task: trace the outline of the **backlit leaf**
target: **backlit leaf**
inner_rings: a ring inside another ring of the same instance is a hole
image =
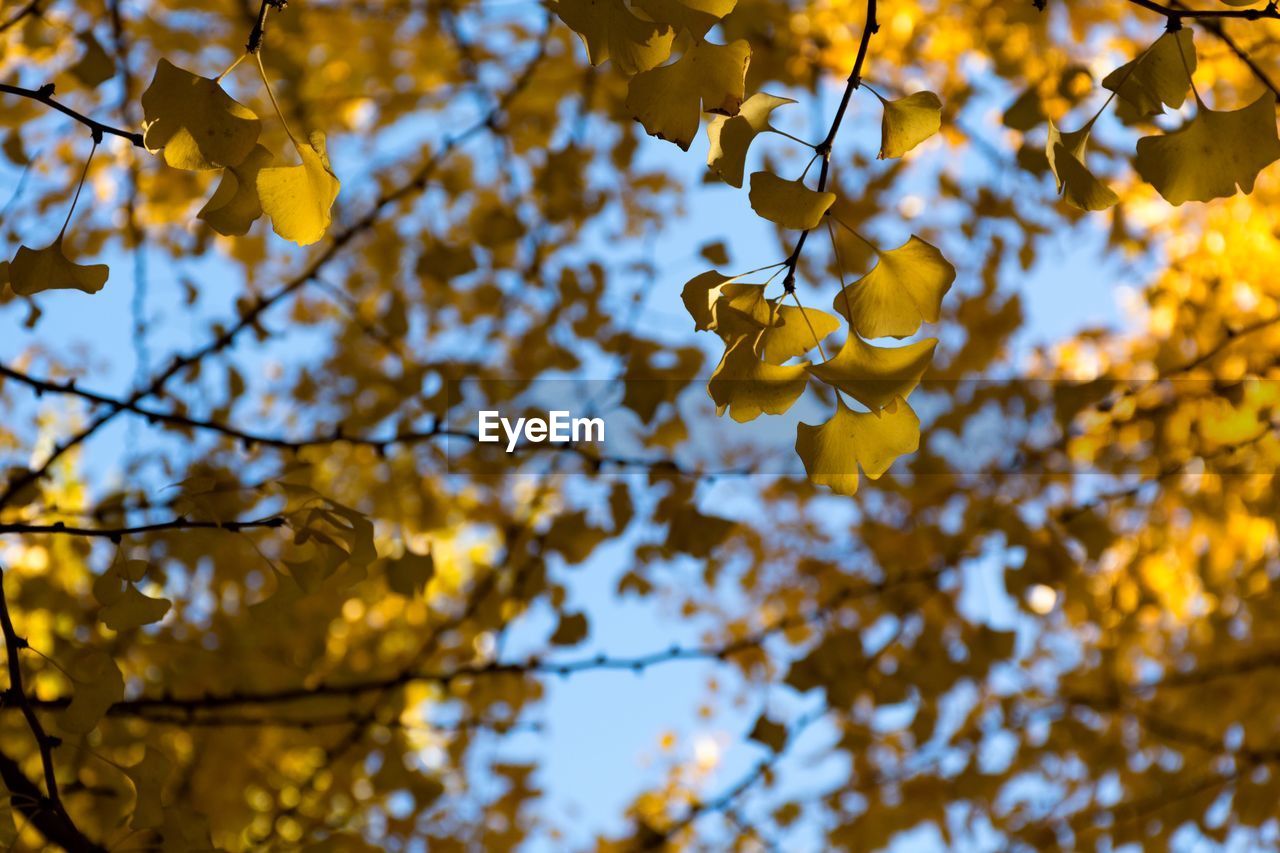
[[[1118,202],[1118,196],[1090,172],[1084,163],[1088,139],[1092,128],[1092,122],[1076,132],[1062,133],[1050,120],[1046,148],[1046,156],[1057,183],[1058,190],[1069,204],[1084,210],[1094,211],[1110,208]]]
[[[702,111],[732,116],[738,112],[744,95],[744,82],[751,51],[746,41],[738,40],[727,45],[699,42],[692,47],[676,62],[637,74],[630,82],[626,106],[651,135],[670,141],[687,150],[697,132]]]
[[[658,66],[669,57],[675,32],[669,25],[642,20],[629,10],[623,0],[558,0],[554,9],[564,23],[578,34],[586,47],[591,64],[597,66],[612,58],[619,70],[629,76]]]
[[[257,172],[256,186],[262,209],[271,220],[273,229],[279,236],[301,245],[308,245],[321,240],[331,221],[331,208],[339,192],[340,184],[330,167],[322,133],[313,133],[310,144],[300,143],[295,146],[302,160],[300,165],[266,167]]]
[[[708,385],[708,391],[722,414],[726,408],[733,420],[740,422],[750,421],[762,414],[781,414],[791,407],[803,392],[807,383],[806,363],[790,366],[780,366],[766,363],[757,356],[749,339],[743,338],[728,347]]]
[[[174,168],[200,170],[236,165],[245,159],[253,149],[260,133],[260,121],[252,111],[229,96],[215,80],[198,76],[175,66],[162,58],[159,62],[152,82],[141,98],[145,116],[144,142],[149,151],[162,153],[166,163]]]
[[[820,343],[840,326],[838,318],[824,311],[808,307],[802,309],[788,305],[782,305],[777,308],[775,321],[759,332],[756,348],[762,359],[771,364],[782,364],[794,357],[799,357],[818,347]]]
[[[928,339],[900,347],[891,348],[874,346],[862,340],[858,335],[850,333],[838,353],[828,361],[808,367],[809,372],[821,380],[843,391],[873,411],[881,410],[897,397],[906,398],[919,382],[931,362],[937,339]]]
[[[751,205],[757,214],[786,228],[798,230],[808,230],[814,228],[822,221],[822,217],[835,201],[834,193],[811,190],[799,180],[785,180],[767,171],[752,172],[749,196]]]
[[[1268,90],[1248,106],[1232,111],[1214,111],[1200,104],[1196,115],[1179,129],[1167,134],[1145,137],[1138,141],[1136,167],[1142,178],[1152,184],[1170,204],[1180,205],[1188,201],[1205,201],[1234,195],[1238,188],[1246,194],[1251,192],[1259,172],[1280,157],[1280,142],[1276,128],[1276,95]]]
[[[955,268],[944,258],[938,249],[913,235],[906,243],[892,250],[878,252],[876,265],[869,273],[846,287],[834,299],[834,308],[847,319],[858,334],[865,338],[890,336],[900,338],[914,334],[924,322],[938,322],[942,300],[956,277]]]
[[[735,187],[742,187],[747,150],[758,134],[772,130],[768,119],[773,110],[785,104],[794,103],[792,99],[784,98],[757,92],[741,103],[737,116],[716,116],[708,123],[708,134],[710,145],[707,164],[727,183]]]
[[[941,102],[937,95],[928,91],[920,91],[895,100],[880,99],[883,106],[882,129],[882,144],[878,155],[879,159],[900,157],[939,131],[941,125]]]
[[[225,236],[238,236],[246,234],[253,222],[259,218],[263,212],[257,189],[257,178],[260,171],[272,165],[275,157],[262,145],[256,145],[243,161],[224,170],[218,187],[197,215],[219,233]]]
[[[798,424],[796,450],[803,462],[809,479],[813,483],[827,486],[837,493],[850,496],[856,493],[859,482],[859,469],[871,479],[878,479],[898,457],[918,450],[920,434],[918,418],[901,396],[893,398],[880,412],[858,412],[851,409],[837,396],[836,413],[820,426]]]
[[[9,267],[10,285],[15,293],[22,295],[30,295],[49,290],[72,289],[92,294],[101,290],[108,279],[109,270],[106,264],[81,265],[74,263],[64,255],[61,236],[51,244],[39,250],[33,250],[25,246],[20,246]]]
[[[1197,60],[1191,28],[1185,27],[1173,33],[1166,32],[1143,54],[1114,70],[1102,80],[1102,85],[1130,104],[1139,115],[1148,116],[1163,113],[1165,105],[1175,109],[1182,106],[1191,84],[1191,74],[1196,70]]]
[[[734,9],[738,0],[636,0],[634,5],[642,10],[655,21],[671,24],[678,28],[683,28],[698,39],[703,38],[708,30]]]

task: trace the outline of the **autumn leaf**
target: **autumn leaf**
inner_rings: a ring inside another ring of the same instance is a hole
[[[749,195],[751,205],[757,214],[786,228],[798,230],[808,230],[814,228],[822,221],[822,217],[835,201],[834,193],[808,189],[801,180],[787,181],[767,171],[759,171],[752,174]]]
[[[1170,204],[1180,205],[1188,201],[1208,201],[1234,195],[1238,189],[1250,194],[1259,172],[1280,157],[1280,140],[1277,136],[1275,93],[1265,92],[1250,105],[1234,111],[1214,111],[1200,103],[1196,115],[1180,128],[1167,134],[1144,137],[1137,142],[1136,168],[1143,179],[1152,184]]]
[[[631,12],[622,0],[557,0],[555,10],[563,22],[578,34],[586,47],[591,64],[597,66],[612,58],[619,70],[629,76],[658,66],[669,57],[675,33],[670,26],[641,19]]]
[[[1180,108],[1191,85],[1191,76],[1197,67],[1197,58],[1191,29],[1185,27],[1174,32],[1166,32],[1146,51],[1130,62],[1115,69],[1102,80],[1103,87],[1113,91],[1141,116],[1149,116],[1164,113],[1164,107]]]
[[[106,626],[115,631],[127,631],[162,620],[169,610],[172,602],[165,598],[152,598],[141,593],[131,584],[125,588],[121,598],[100,610],[100,617]]]
[[[674,143],[686,151],[697,132],[702,110],[732,117],[738,112],[744,95],[745,74],[751,56],[747,41],[739,40],[725,46],[701,41],[693,46],[676,62],[639,73],[630,82],[626,106],[651,135]]]
[[[901,157],[925,140],[937,133],[941,126],[941,101],[934,92],[920,91],[895,100],[887,100],[877,94],[883,106],[881,147],[878,155],[880,159]]]
[[[163,790],[172,770],[172,764],[162,752],[148,745],[141,761],[124,769],[134,788],[135,794],[135,804],[130,826],[135,829],[148,829],[162,826],[165,821],[165,810],[163,804]]]
[[[1050,120],[1046,149],[1046,156],[1057,183],[1058,190],[1069,204],[1083,210],[1094,211],[1110,208],[1118,202],[1118,196],[1090,172],[1084,162],[1087,143],[1092,127],[1092,122],[1076,132],[1062,133]]]
[[[936,248],[913,235],[903,245],[891,250],[876,252],[876,265],[869,273],[846,287],[834,298],[833,306],[863,338],[874,338],[889,336],[901,338],[914,334],[924,322],[938,322],[942,300],[957,276],[955,269]]]
[[[93,730],[111,705],[121,700],[124,692],[124,683],[120,670],[112,658],[104,652],[90,648],[84,652],[70,668],[69,673],[74,683],[72,701],[58,719],[59,726],[65,731],[78,734],[83,734]]]
[[[274,161],[273,155],[263,146],[255,145],[254,149],[239,163],[224,170],[218,187],[196,216],[223,236],[241,236],[247,233],[250,227],[262,214],[263,210],[258,196],[257,179],[261,170],[271,166]]]
[[[708,123],[708,134],[710,145],[707,164],[727,183],[735,187],[742,186],[747,151],[758,134],[773,131],[769,121],[772,111],[785,104],[796,103],[792,100],[763,93],[756,93],[741,104],[736,116],[716,116]]]
[[[634,5],[655,21],[666,23],[685,30],[698,39],[702,39],[710,28],[716,24],[734,9],[738,0],[635,0]]]
[[[41,249],[33,250],[25,246],[20,246],[9,267],[10,286],[18,295],[31,295],[49,290],[72,289],[91,294],[96,293],[104,287],[109,275],[108,266],[103,264],[81,265],[69,260],[63,251],[63,239],[60,235],[52,244]]]
[[[260,132],[260,121],[252,111],[229,96],[215,80],[198,76],[176,66],[162,58],[159,62],[153,80],[141,98],[145,116],[144,139],[147,149],[154,153],[161,152],[167,164],[176,169],[203,170],[236,165],[243,161],[253,149]]]
[[[898,397],[905,399],[916,386],[931,362],[937,339],[927,339],[904,346],[892,348],[873,346],[851,332],[835,356],[825,362],[812,365],[807,368],[812,375],[846,393],[873,411],[880,411]]]
[[[77,36],[84,49],[83,54],[69,70],[82,84],[89,88],[94,88],[115,76],[115,66],[110,57],[91,31],[84,31]]]
[[[837,395],[836,410],[830,419],[820,426],[798,424],[796,448],[811,482],[827,486],[840,495],[852,496],[856,493],[859,482],[859,469],[873,481],[884,474],[899,456],[917,451],[920,439],[919,420],[901,396],[897,396],[877,412],[858,412],[851,409]]]
[[[588,621],[585,615],[580,613],[565,613],[561,615],[556,629],[550,639],[553,644],[563,646],[570,646],[580,644],[588,635]]]
[[[108,628],[117,632],[130,630],[159,621],[167,614],[172,604],[169,599],[149,597],[140,592],[135,585],[144,579],[147,569],[147,562],[139,560],[126,560],[112,566],[95,581],[93,588],[94,597],[103,605],[98,616]]]
[[[802,356],[814,349],[840,326],[838,318],[826,312],[809,307],[803,308],[780,304],[773,323],[760,330],[757,340],[756,348],[762,359],[770,364],[783,364],[792,358]]]
[[[257,172],[256,187],[262,210],[271,219],[273,230],[283,238],[304,246],[321,240],[331,221],[331,209],[341,186],[329,165],[323,133],[312,133],[310,144],[294,143],[302,162],[298,165],[264,167]]]
[[[807,383],[806,363],[790,366],[779,366],[764,362],[757,356],[750,339],[742,338],[728,347],[721,361],[708,384],[708,392],[722,414],[727,409],[732,419],[738,422],[750,421],[762,414],[781,414],[791,407],[803,392]]]

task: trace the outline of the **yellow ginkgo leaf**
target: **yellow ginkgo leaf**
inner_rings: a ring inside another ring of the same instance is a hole
[[[313,133],[310,144],[296,144],[302,163],[295,166],[275,166],[261,169],[257,174],[256,187],[262,209],[271,220],[274,231],[283,238],[304,246],[315,243],[323,236],[331,221],[331,209],[340,189],[340,182],[331,170],[325,149],[323,133]]]
[[[803,463],[810,481],[830,488],[836,493],[852,497],[856,492],[859,482],[859,467],[872,481],[884,474],[898,457],[916,451],[919,446],[920,432],[918,418],[902,397],[896,397],[877,413],[852,411],[837,395],[836,410],[832,417],[820,426],[799,423],[795,448]]]
[[[1196,70],[1197,60],[1191,29],[1185,27],[1175,32],[1166,32],[1145,52],[1130,62],[1118,67],[1103,79],[1102,86],[1114,92],[1141,116],[1162,114],[1166,105],[1175,109],[1181,107],[1191,84],[1191,74]]]
[[[763,93],[756,93],[742,103],[736,116],[716,116],[708,123],[708,134],[710,145],[707,164],[727,183],[735,187],[742,187],[747,150],[758,134],[772,130],[769,121],[771,112],[778,107],[796,101]]]
[[[682,291],[682,300],[686,308],[695,321],[695,329],[699,331],[711,330],[715,321],[712,311],[712,307],[718,297],[720,285],[734,281],[737,277],[725,276],[713,269],[697,275],[686,283]]]
[[[806,362],[793,366],[779,366],[764,362],[756,355],[751,339],[742,338],[728,347],[708,385],[708,391],[722,415],[727,407],[731,417],[738,422],[750,421],[762,414],[780,414],[788,410],[803,392],[807,383]]]
[[[634,5],[644,12],[655,21],[666,23],[686,30],[696,38],[700,39],[704,37],[709,29],[736,7],[737,0],[635,0]]]
[[[941,101],[935,93],[921,90],[896,100],[887,100],[880,98],[883,106],[882,129],[882,144],[878,155],[880,159],[901,157],[916,146],[938,132],[941,126]]]
[[[239,164],[253,149],[260,133],[260,121],[252,111],[229,96],[215,80],[198,76],[161,59],[152,82],[141,98],[144,114],[144,144],[153,153],[161,151],[167,164],[176,168],[192,170],[211,169]]]
[[[776,300],[765,298],[765,285],[729,282],[718,288],[711,308],[713,319],[710,329],[727,342],[746,335],[755,335],[766,327],[778,325],[782,322]]]
[[[148,745],[140,762],[124,769],[135,790],[135,805],[130,825],[135,830],[159,827],[164,824],[163,790],[171,771],[172,764],[163,753]]]
[[[808,369],[814,376],[846,393],[873,411],[882,409],[897,397],[906,398],[917,385],[931,362],[937,341],[931,338],[901,347],[890,348],[874,346],[864,341],[856,334],[850,332],[837,355],[823,363],[811,365]]]
[[[1050,119],[1046,147],[1046,154],[1050,168],[1055,176],[1058,190],[1068,203],[1083,210],[1092,211],[1103,210],[1114,206],[1119,200],[1117,195],[1088,170],[1084,163],[1088,139],[1091,132],[1092,122],[1076,132],[1062,133]]]
[[[1196,115],[1179,129],[1167,134],[1141,138],[1137,144],[1136,168],[1142,178],[1154,186],[1170,204],[1180,205],[1188,201],[1205,201],[1235,195],[1238,186],[1246,195],[1251,192],[1259,172],[1280,157],[1280,140],[1277,136],[1274,93],[1267,91],[1250,105],[1235,111],[1214,111],[1200,104]]]
[[[123,677],[113,659],[102,651],[90,648],[70,666],[69,674],[74,683],[72,701],[59,717],[58,726],[69,733],[83,734],[92,730],[106,713],[109,707],[123,698],[124,686]]]
[[[85,31],[76,36],[85,49],[80,59],[68,70],[86,87],[93,88],[110,79],[115,75],[115,66],[110,57],[91,31]]]
[[[790,305],[782,305],[777,308],[777,321],[759,331],[756,349],[763,360],[771,364],[782,364],[794,357],[802,356],[817,347],[819,343],[838,328],[840,324],[837,317],[824,311],[812,308],[801,309]]]
[[[701,42],[693,46],[676,62],[637,74],[630,82],[626,104],[631,114],[639,120],[649,134],[673,142],[686,151],[697,132],[702,110],[731,117],[739,111],[744,94],[745,76],[751,53],[748,43],[743,39],[725,45]]]
[[[693,318],[697,331],[710,330],[727,340],[778,322],[775,304],[764,297],[764,285],[743,283],[738,281],[739,276],[727,277],[713,270],[700,274],[687,282],[682,292],[682,300]]]
[[[119,632],[130,630],[159,621],[168,613],[172,603],[169,599],[149,597],[139,591],[131,582],[125,586],[120,597],[103,607],[99,612],[99,618],[110,629]]]
[[[9,267],[10,285],[15,293],[28,296],[43,291],[61,289],[73,289],[92,294],[101,290],[108,279],[110,269],[105,264],[80,265],[69,260],[63,252],[62,237],[60,236],[52,244],[36,251],[25,246],[20,246]]]
[[[810,190],[801,180],[787,181],[767,171],[758,171],[751,174],[749,197],[752,208],[759,215],[786,228],[800,230],[808,230],[817,226],[825,213],[835,201],[835,193]]]
[[[835,297],[834,308],[846,318],[859,335],[865,338],[894,337],[901,338],[914,334],[924,322],[938,322],[942,300],[957,276],[955,269],[935,247],[913,235],[906,243],[892,250],[877,252],[877,264],[871,271],[845,288]]]
[[[658,66],[670,56],[675,31],[667,24],[643,20],[631,12],[622,0],[558,0],[554,9],[564,23],[578,34],[586,47],[590,63],[597,66],[611,58],[620,71],[629,76]]]
[[[263,145],[256,145],[241,163],[225,168],[218,187],[197,215],[219,233],[225,236],[238,236],[246,234],[251,226],[263,213],[258,194],[257,185],[258,173],[263,169],[271,166],[274,161],[273,155]]]

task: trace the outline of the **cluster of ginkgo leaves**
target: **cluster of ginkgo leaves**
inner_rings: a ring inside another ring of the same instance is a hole
[[[1260,171],[1280,157],[1275,117],[1276,95],[1266,90],[1250,104],[1237,110],[1213,110],[1205,104],[1192,79],[1197,60],[1191,29],[1177,28],[1165,32],[1139,56],[1108,74],[1101,84],[1112,93],[1103,105],[1079,130],[1064,133],[1050,121],[1045,152],[1060,191],[1069,204],[1087,211],[1107,210],[1120,200],[1115,192],[1091,172],[1086,164],[1086,149],[1094,124],[1113,100],[1119,98],[1119,117],[1126,121],[1144,120],[1183,106],[1189,90],[1196,101],[1196,113],[1178,129],[1141,138],[1137,141],[1135,170],[1173,206],[1190,201],[1205,202],[1234,195],[1238,189],[1249,194]]]
[[[331,210],[341,187],[328,158],[324,134],[316,131],[303,143],[289,127],[271,89],[259,48],[250,48],[216,78],[203,77],[161,59],[150,84],[140,99],[145,115],[143,141],[148,151],[162,156],[168,167],[196,171],[221,170],[221,181],[197,216],[221,235],[242,237],[265,212],[278,236],[303,246],[320,241],[331,222]],[[21,246],[9,266],[13,292],[27,296],[47,290],[72,289],[94,294],[104,287],[110,272],[105,264],[81,265],[67,257],[62,244],[102,132],[95,129],[93,146],[63,226],[53,242],[40,250]],[[299,158],[298,165],[277,164],[276,156],[259,142],[261,120],[250,108],[232,98],[221,86],[223,79],[250,55],[257,64],[265,90]]]
[[[868,273],[835,294],[832,313],[804,306],[795,292],[794,275],[804,239],[786,260],[739,275],[705,272],[685,284],[682,298],[698,329],[716,332],[726,347],[707,388],[719,411],[741,422],[790,410],[813,377],[835,390],[835,414],[821,426],[799,425],[796,447],[811,480],[848,496],[856,492],[860,471],[875,480],[900,456],[919,447],[919,420],[905,401],[930,366],[937,340],[930,338],[895,348],[873,344],[870,339],[914,337],[923,323],[938,321],[943,297],[956,277],[955,269],[936,248],[915,235],[898,248],[883,250],[835,219],[872,249],[878,261]],[[749,175],[750,206],[762,218],[804,236],[826,224],[834,239],[830,213],[837,196],[825,189],[837,121],[827,141],[811,146],[770,126],[771,113],[793,100],[762,92],[743,98],[750,48],[744,40],[721,46],[705,40],[709,29],[735,6],[734,1],[697,5],[647,0],[630,9],[620,0],[568,0],[557,7],[561,18],[582,37],[593,65],[611,58],[619,70],[630,76],[627,106],[649,133],[687,149],[699,126],[700,109],[715,115],[708,126],[710,168],[728,185],[742,188],[748,149],[759,134],[773,131],[815,150],[809,164],[825,159],[816,189],[805,184],[808,171],[792,180],[762,169]],[[942,106],[934,92],[921,91],[890,101],[866,85],[883,104],[881,158],[899,158],[940,130]],[[838,351],[828,360],[821,342],[840,327],[839,314],[850,329]],[[785,271],[782,293],[766,295],[771,282]],[[743,280],[771,269],[774,273],[762,284]],[[815,348],[823,360],[815,363],[804,359]],[[850,87],[865,87],[854,75]],[[663,65],[679,49],[680,58]]]
[[[771,127],[770,114],[792,100],[761,92],[743,100],[751,47],[743,40],[720,46],[706,39],[711,28],[735,7],[735,0],[694,4],[665,0],[562,0],[557,7],[561,19],[581,36],[593,65],[612,58],[617,69],[630,76],[627,107],[648,133],[687,149],[699,126],[700,110],[710,113],[708,166],[728,185],[742,187],[747,150],[758,134],[774,131],[814,150],[825,161],[815,189],[806,184],[807,173],[792,181],[766,170],[750,174],[749,204],[760,217],[801,235],[787,260],[735,276],[708,270],[686,284],[682,297],[699,330],[715,331],[726,348],[707,389],[720,410],[739,422],[789,410],[813,377],[835,389],[835,415],[821,426],[799,425],[796,447],[811,480],[848,496],[856,492],[860,471],[875,480],[899,457],[919,448],[919,420],[905,401],[931,364],[937,339],[919,340],[900,347],[879,346],[870,339],[914,337],[924,322],[936,322],[956,271],[937,249],[915,235],[896,249],[883,250],[830,214],[837,196],[825,190],[832,145],[851,91],[865,86],[856,67],[829,136],[813,146]],[[1050,121],[1046,149],[1047,162],[1067,203],[1086,210],[1105,210],[1119,199],[1084,163],[1092,126],[1114,98],[1120,97],[1123,120],[1144,119],[1183,105],[1188,89],[1196,99],[1197,113],[1179,129],[1138,140],[1136,171],[1174,205],[1250,192],[1259,171],[1280,156],[1275,123],[1276,96],[1268,91],[1242,110],[1216,111],[1206,107],[1192,80],[1196,56],[1191,34],[1172,16],[1169,31],[1102,81],[1112,95],[1081,129],[1065,134]],[[877,260],[872,270],[838,292],[832,307],[849,324],[845,340],[833,357],[827,359],[821,342],[840,326],[835,315],[802,305],[794,287],[796,267],[808,233],[825,224],[835,245],[833,221],[870,247]],[[935,94],[924,90],[890,101],[868,86],[883,105],[881,158],[901,157],[940,129],[942,105]],[[769,283],[785,271],[782,294],[765,296]],[[765,284],[746,283],[744,278],[773,269]],[[815,347],[823,360],[815,364],[804,358]],[[877,24],[871,18],[863,45]]]

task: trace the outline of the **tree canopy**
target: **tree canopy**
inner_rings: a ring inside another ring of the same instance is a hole
[[[1276,465],[1280,458],[1279,172],[1280,8],[1251,0],[370,0],[7,1],[0,12],[0,616],[9,682],[0,697],[0,841],[18,850],[880,849],[901,841],[972,849],[1274,847],[1280,827],[1280,661]],[[652,693],[650,710],[689,705],[687,725],[655,740],[652,765],[599,767],[600,776],[634,778],[627,805],[585,832],[549,809],[544,709],[556,684],[697,665],[705,689],[695,698]],[[551,397],[630,429],[627,443],[524,443],[496,458],[475,428],[477,407],[524,415]],[[1097,281],[1123,298],[1125,316],[1040,342],[1028,306],[1047,277],[1068,304]],[[602,645],[612,602],[649,603],[664,619],[625,648]]]

